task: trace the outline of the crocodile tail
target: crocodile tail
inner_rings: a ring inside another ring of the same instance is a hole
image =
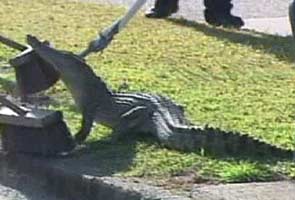
[[[172,128],[177,130],[171,131],[168,135],[166,131],[165,137],[158,137],[161,143],[168,148],[191,152],[198,151],[203,151],[205,154],[214,155],[241,156],[244,155],[256,157],[265,156],[269,157],[292,158],[295,156],[294,152],[290,150],[283,149],[259,140],[251,137],[247,135],[234,132],[227,132],[217,128],[207,127],[188,127],[184,126],[182,127]]]

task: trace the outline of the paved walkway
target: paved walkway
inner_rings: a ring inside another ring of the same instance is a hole
[[[233,14],[240,16],[244,19],[245,23],[244,29],[253,29],[257,31],[272,34],[277,34],[283,36],[291,35],[291,28],[288,19],[288,7],[292,0],[233,0],[234,7]],[[191,20],[199,21],[204,22],[203,11],[204,7],[203,4],[203,0],[180,0],[180,9],[178,13],[173,16],[178,17],[182,17]],[[80,0],[82,1],[101,2],[99,3],[117,4],[127,6],[131,4],[135,0]],[[153,5],[154,0],[149,1],[145,7],[147,9]]]
[[[269,183],[262,183],[240,184],[231,184],[212,186],[204,186],[202,187],[195,185],[192,191],[192,195],[193,199],[200,200],[295,200],[295,184],[290,182],[271,182]]]
[[[259,183],[212,185],[200,184],[187,185],[185,191],[180,188],[167,190],[167,187],[156,186],[152,181],[138,178],[125,178],[111,176],[114,172],[129,166],[129,163],[123,163],[116,161],[113,156],[109,157],[115,162],[101,162],[100,155],[88,153],[62,159],[39,158],[22,155],[7,156],[0,151],[0,181],[3,185],[2,187],[0,183],[0,199],[27,200],[48,199],[60,200],[53,195],[57,195],[69,199],[84,199],[90,200],[94,199],[117,200],[137,200],[141,199],[152,200],[248,200],[295,200],[295,182],[287,181]],[[12,172],[17,171],[15,178],[7,182],[8,169]],[[52,195],[43,197],[41,191],[46,188],[43,195],[47,194],[46,191],[50,191]],[[19,181],[15,185],[15,180]],[[117,162],[118,166],[113,164]]]
[[[245,26],[242,28],[249,29],[253,29],[257,31],[272,34],[277,34],[283,36],[291,35],[292,34],[288,16],[288,7],[292,0],[261,0],[257,1],[253,0],[233,0],[234,7],[232,11],[235,15],[241,16],[245,22]],[[203,14],[203,6],[201,0],[183,0],[180,4],[180,10],[177,15],[191,20],[204,21]],[[190,5],[197,4],[197,6],[192,6]]]

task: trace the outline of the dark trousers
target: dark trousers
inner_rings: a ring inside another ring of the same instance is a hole
[[[231,2],[231,0],[204,0],[204,6],[206,7],[206,11],[207,10],[218,13],[229,14],[233,6]]]

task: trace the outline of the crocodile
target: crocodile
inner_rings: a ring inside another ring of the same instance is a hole
[[[203,151],[207,153],[216,153],[241,155],[245,153],[259,155],[283,156],[292,157],[294,152],[283,149],[251,137],[246,134],[242,134],[223,130],[217,128],[206,126],[198,126],[191,123],[185,116],[183,107],[174,102],[170,99],[160,95],[144,93],[125,93],[115,92],[110,89],[102,78],[96,75],[89,65],[80,57],[70,52],[58,50],[43,43],[33,36],[27,35],[27,43],[33,48],[38,55],[53,66],[60,74],[61,79],[69,90],[78,108],[82,115],[81,129],[75,136],[76,143],[82,143],[90,133],[92,125],[95,122],[109,127],[113,130],[114,138],[123,137],[131,133],[151,134],[159,143],[168,148],[184,151]]]

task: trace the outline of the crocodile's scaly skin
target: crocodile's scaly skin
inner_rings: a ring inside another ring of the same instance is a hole
[[[31,45],[38,55],[55,67],[60,74],[62,80],[70,91],[75,101],[83,116],[81,129],[76,136],[77,142],[83,142],[91,131],[91,127],[94,121],[112,128],[116,135],[127,134],[131,132],[142,133],[148,133],[155,137],[160,143],[169,148],[187,151],[196,151],[202,149],[206,152],[212,153],[231,154],[241,155],[241,153],[254,154],[265,154],[292,157],[292,151],[284,150],[252,138],[247,136],[214,128],[193,126],[185,117],[182,107],[164,96],[141,93],[115,93],[111,91],[100,77],[97,77],[91,69],[83,60],[71,53],[57,50],[45,45],[34,37],[28,35],[28,44]]]

